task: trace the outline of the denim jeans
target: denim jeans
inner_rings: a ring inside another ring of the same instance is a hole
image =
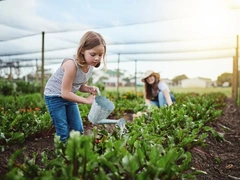
[[[60,136],[60,140],[64,143],[66,143],[66,142],[69,137],[69,132],[72,130],[78,131],[82,134],[84,130],[80,113],[77,103],[66,100],[61,97],[57,96],[44,96],[47,107],[53,122],[53,124],[56,130],[56,135]]]
[[[162,91],[159,91],[158,96],[158,101],[153,101],[149,102],[152,104],[150,105],[155,105],[159,107],[164,107],[162,106],[167,105],[167,102],[164,95]],[[172,102],[175,102],[175,98],[174,97],[171,92],[170,95]]]

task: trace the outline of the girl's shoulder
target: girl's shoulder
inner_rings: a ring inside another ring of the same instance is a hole
[[[76,65],[76,63],[74,59],[70,58],[65,58],[62,62],[61,66],[62,65],[67,64],[71,64],[74,65],[72,64]]]
[[[74,64],[76,64],[75,60],[72,58],[64,58],[61,64],[62,65],[67,62],[74,62]]]

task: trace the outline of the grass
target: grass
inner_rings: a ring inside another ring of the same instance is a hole
[[[188,88],[174,87],[170,87],[171,92],[176,93],[184,93],[193,92],[201,94],[217,92],[221,92],[225,94],[228,97],[232,97],[232,89],[231,87],[225,88],[218,88],[214,87],[204,88]],[[119,87],[119,92],[121,93],[133,91],[135,92],[135,87]],[[106,87],[105,90],[108,91],[117,91],[117,88],[115,87]],[[137,87],[137,92],[143,92],[143,87]]]
[[[212,87],[206,88],[184,88],[176,87],[172,87],[171,90],[173,92],[180,93],[184,93],[193,92],[201,94],[210,93],[220,92],[225,94],[227,97],[231,97],[232,95],[232,89],[231,87],[225,88]]]

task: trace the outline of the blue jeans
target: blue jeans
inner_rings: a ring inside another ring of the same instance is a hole
[[[61,97],[57,96],[44,96],[47,107],[53,122],[53,124],[56,130],[56,134],[61,137],[60,138],[60,139],[63,143],[67,143],[66,142],[69,137],[69,132],[72,130],[78,131],[82,134],[84,130],[82,121],[77,103],[66,100]]]
[[[153,101],[149,102],[152,104],[150,105],[155,105],[159,107],[164,107],[162,106],[167,105],[167,102],[164,95],[162,91],[159,91],[158,96],[158,101]],[[174,97],[171,92],[170,95],[172,102],[175,102],[175,98]]]

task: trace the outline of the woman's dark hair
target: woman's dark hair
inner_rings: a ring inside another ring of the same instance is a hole
[[[158,84],[160,80],[161,79],[152,74],[153,75],[150,75],[155,77],[155,81],[154,84],[151,85],[149,84],[148,83],[145,78],[145,84],[144,85],[145,91],[144,95],[145,99],[147,99],[151,100],[153,98],[152,89],[157,89],[158,88]]]

